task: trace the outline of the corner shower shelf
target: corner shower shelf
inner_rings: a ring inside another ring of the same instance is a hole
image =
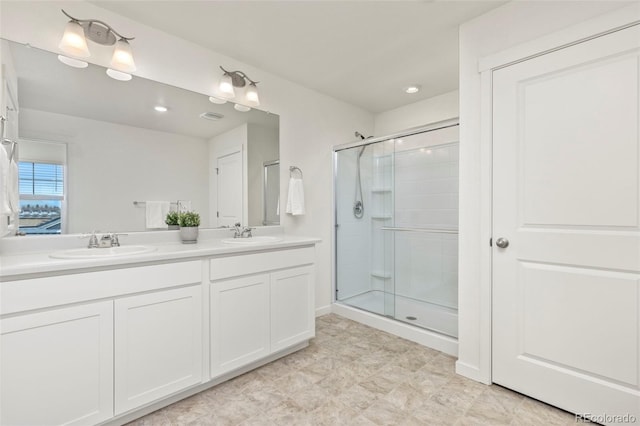
[[[393,217],[389,215],[372,215],[371,218],[373,220],[385,220],[390,219]]]
[[[373,277],[384,279],[391,279],[392,277],[390,273],[384,271],[378,270],[373,270],[375,271],[371,271],[370,275]]]

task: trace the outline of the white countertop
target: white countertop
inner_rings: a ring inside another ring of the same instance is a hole
[[[137,264],[157,263],[169,260],[173,261],[187,259],[199,258],[241,253],[254,252],[291,248],[319,243],[321,239],[280,235],[282,241],[251,244],[230,244],[222,242],[222,239],[203,239],[195,244],[186,244],[171,242],[147,244],[158,249],[149,253],[91,259],[55,259],[48,256],[56,250],[54,249],[45,251],[10,254],[3,254],[0,260],[0,282],[29,278],[63,272],[71,272],[91,270],[109,269],[125,265],[130,266]]]

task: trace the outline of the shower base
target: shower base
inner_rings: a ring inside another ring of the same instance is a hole
[[[341,300],[338,302],[360,309],[390,318],[456,338],[458,334],[458,317],[457,310],[415,299],[376,290],[373,290]]]

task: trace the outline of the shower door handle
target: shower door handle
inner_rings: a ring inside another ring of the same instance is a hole
[[[509,242],[508,239],[501,237],[496,240],[496,246],[500,248],[506,248],[509,246]]]

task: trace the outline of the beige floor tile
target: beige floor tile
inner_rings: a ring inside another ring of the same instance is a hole
[[[563,411],[498,386],[487,386],[455,374],[455,358],[417,344],[335,315],[326,315],[317,319],[317,336],[307,348],[134,421],[129,426],[307,426],[338,426],[342,425],[357,426],[430,426],[481,426],[486,425],[543,426],[567,426],[575,423],[574,416]]]

